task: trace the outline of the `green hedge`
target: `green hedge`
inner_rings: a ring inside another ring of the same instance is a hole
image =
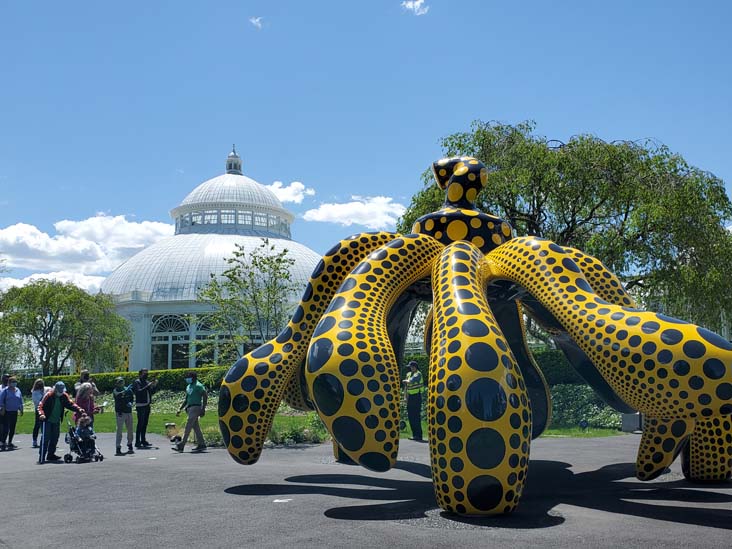
[[[587,426],[593,428],[608,428],[619,429],[621,425],[621,415],[610,407],[587,385],[556,385],[551,388],[552,402],[552,421],[550,427],[578,427],[583,420],[587,422]]]
[[[586,383],[568,362],[563,353],[559,350],[533,351],[533,355],[549,386],[558,385],[585,385]],[[426,382],[428,380],[429,362],[427,355],[419,354],[421,355],[406,355],[400,368],[400,379],[403,379],[406,372],[406,365],[411,360],[415,360]]]
[[[569,385],[573,384],[585,386],[586,382],[568,362],[562,351],[558,350],[544,350],[542,351],[536,351],[532,353],[549,386],[560,385]]]
[[[184,373],[189,370],[185,369],[159,370],[150,370],[150,378],[158,378],[158,390],[164,390],[180,391],[185,389]],[[109,392],[113,390],[116,378],[122,376],[127,384],[131,383],[140,376],[138,372],[112,372],[110,373],[92,373],[91,376],[101,392]],[[196,369],[200,381],[210,389],[218,389],[229,367],[210,367]],[[74,385],[79,379],[78,374],[61,376],[49,376],[43,378],[45,386],[51,386],[58,381],[63,381],[66,385],[68,392],[73,393]],[[36,378],[19,378],[19,387],[24,395],[29,395]]]

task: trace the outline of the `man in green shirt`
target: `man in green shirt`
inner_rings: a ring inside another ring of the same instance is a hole
[[[185,380],[187,384],[185,398],[176,414],[178,416],[183,409],[186,410],[188,417],[182,440],[172,448],[178,452],[182,452],[192,429],[194,432],[197,445],[192,451],[204,451],[206,447],[199,422],[199,418],[204,416],[207,403],[207,392],[204,385],[197,381],[197,373],[193,370],[189,370],[185,375]]]

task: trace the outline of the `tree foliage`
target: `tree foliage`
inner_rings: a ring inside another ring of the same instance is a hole
[[[479,158],[489,169],[488,183],[475,202],[478,208],[509,220],[519,235],[536,235],[582,250],[599,258],[625,282],[626,286],[644,306],[705,325],[723,332],[732,316],[732,239],[725,226],[732,217],[732,207],[722,180],[710,173],[690,165],[681,156],[654,142],[607,142],[590,135],[577,135],[561,146],[533,133],[535,124],[527,121],[516,125],[476,121],[469,131],[448,135],[441,142],[445,155],[469,155]],[[399,230],[407,231],[418,217],[439,208],[444,199],[443,193],[432,183],[431,174],[424,172],[424,187],[413,198],[399,225]]]
[[[233,256],[227,259],[228,267],[219,278],[212,274],[209,284],[200,290],[198,296],[200,301],[210,304],[213,310],[208,317],[208,323],[212,330],[223,336],[216,340],[203,339],[196,342],[197,354],[201,357],[213,358],[213,347],[218,346],[219,363],[234,360],[247,350],[252,340],[264,341],[284,328],[289,318],[289,297],[299,288],[292,280],[290,269],[296,260],[290,257],[287,248],[278,253],[268,239],[262,239],[262,243],[250,252],[246,252],[243,246],[237,244]]]
[[[37,280],[25,286],[9,288],[0,298],[0,331],[7,331],[22,339],[26,351],[32,358],[32,362],[40,367],[44,376],[56,375],[72,362],[76,365],[99,371],[114,370],[122,361],[122,348],[132,340],[129,322],[115,312],[113,303],[109,297],[103,294],[91,295],[72,284],[46,280]]]

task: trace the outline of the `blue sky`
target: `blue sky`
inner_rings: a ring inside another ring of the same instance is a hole
[[[133,252],[171,232],[168,212],[201,182],[223,172],[224,160],[233,142],[243,158],[245,174],[268,186],[279,180],[287,190],[308,189],[284,205],[296,214],[293,236],[321,254],[337,239],[377,224],[388,229],[420,184],[420,173],[440,155],[439,138],[468,128],[472,120],[537,121],[537,133],[562,141],[577,133],[591,133],[607,140],[652,137],[685,156],[688,161],[732,183],[731,36],[732,9],[727,2],[519,2],[427,0],[409,3],[398,0],[342,1],[208,1],[47,2],[0,0],[0,255],[11,269],[0,282],[4,286],[35,273],[51,273],[94,289],[104,275]]]

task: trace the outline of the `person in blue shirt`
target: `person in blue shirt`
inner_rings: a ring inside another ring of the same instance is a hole
[[[3,425],[2,433],[0,435],[0,451],[9,450],[13,450],[18,447],[12,443],[16,427],[18,415],[23,415],[23,401],[21,392],[17,385],[16,377],[10,376],[8,380],[8,385],[0,393],[0,421]]]

